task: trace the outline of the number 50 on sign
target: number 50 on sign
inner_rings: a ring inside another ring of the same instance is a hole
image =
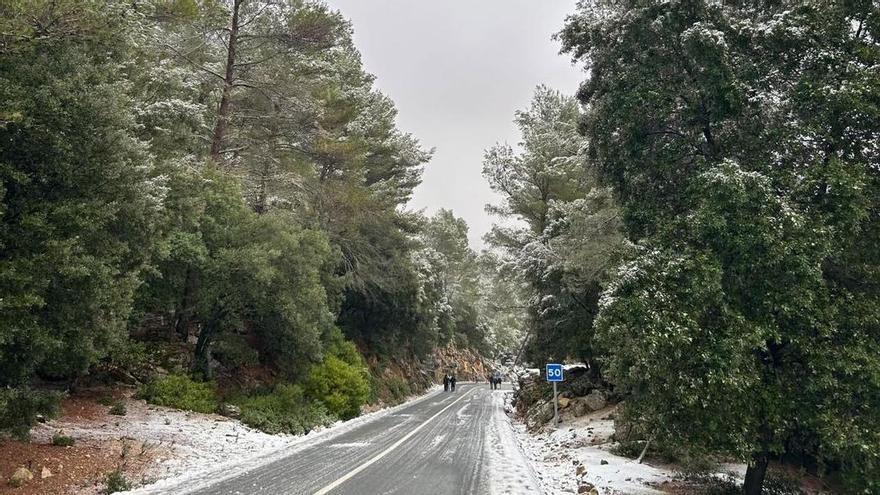
[[[548,382],[560,382],[564,381],[563,370],[562,364],[546,364],[546,378]]]

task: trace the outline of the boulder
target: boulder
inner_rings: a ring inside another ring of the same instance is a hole
[[[569,406],[571,401],[569,398],[565,397],[560,397],[558,400],[558,405],[560,409],[564,409],[568,407]]]
[[[566,386],[574,396],[585,396],[597,386],[586,372],[575,376],[571,373],[567,373],[566,380]]]
[[[9,480],[9,484],[14,487],[19,487],[32,480],[34,476],[26,467],[20,467],[15,470],[13,474]]]
[[[232,404],[224,403],[219,406],[218,411],[222,416],[233,418],[239,418],[241,415],[241,411],[239,407]]]
[[[109,373],[112,378],[117,381],[129,385],[134,385],[139,383],[139,380],[127,371],[120,368],[112,368]]]
[[[593,390],[590,394],[585,397],[586,404],[589,409],[593,411],[599,410],[604,408],[607,404],[607,400],[605,394],[598,390]]]
[[[41,472],[41,479],[45,479],[53,476],[53,475],[49,468],[45,466],[43,466]]]
[[[527,423],[534,427],[542,425],[552,420],[554,413],[552,401],[541,404],[531,409],[528,416]]]
[[[572,401],[571,408],[572,414],[576,417],[580,417],[587,414],[592,411],[588,406],[585,398],[578,398]]]

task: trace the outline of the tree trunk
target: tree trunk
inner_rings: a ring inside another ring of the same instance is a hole
[[[257,194],[253,208],[256,213],[260,215],[266,213],[268,210],[268,190],[268,183],[270,179],[270,159],[264,159],[264,165],[259,178],[259,184]]]
[[[744,495],[761,495],[763,484],[767,470],[769,461],[769,453],[766,451],[754,455],[752,462],[750,462],[747,468],[743,489]]]
[[[637,463],[640,464],[642,463],[644,458],[653,439],[653,437],[652,437],[647,440],[643,449],[637,459]]]
[[[602,384],[602,380],[601,365],[599,361],[596,357],[591,355],[585,361],[588,366],[588,375],[591,381],[595,386],[599,386]]]
[[[239,11],[243,0],[233,0],[232,17],[230,26],[227,50],[227,58],[223,83],[223,89],[213,132],[210,155],[213,160],[219,164],[222,160],[222,147],[227,131],[230,115],[230,100],[235,78],[234,70],[236,61],[236,50],[239,31]]]
[[[197,277],[192,269],[188,268],[186,273],[184,289],[180,306],[176,309],[174,330],[177,337],[180,341],[186,342],[189,335],[189,328],[192,315],[192,309],[197,289]]]
[[[200,332],[196,345],[192,370],[195,373],[201,375],[202,379],[207,380],[211,379],[210,360],[210,347],[219,327],[219,317],[212,317],[203,327]]]

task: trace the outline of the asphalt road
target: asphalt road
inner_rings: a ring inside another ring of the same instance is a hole
[[[199,495],[266,494],[341,495],[410,494],[487,494],[495,490],[490,490],[490,463],[504,456],[504,447],[498,437],[501,402],[498,398],[502,391],[492,391],[487,383],[479,384],[459,384],[455,392],[439,392],[366,422],[348,431],[242,473],[191,492]]]

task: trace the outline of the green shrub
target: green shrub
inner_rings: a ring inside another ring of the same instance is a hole
[[[65,447],[69,446],[73,446],[75,444],[75,440],[73,437],[65,435],[61,432],[57,432],[59,433],[54,434],[52,438],[52,445]]]
[[[799,478],[786,472],[779,470],[770,470],[765,479],[763,487],[763,495],[805,495],[806,492],[802,489],[802,484]]]
[[[394,376],[384,381],[384,386],[388,392],[390,398],[393,403],[399,403],[403,401],[413,393],[409,382],[403,378]]]
[[[367,402],[373,393],[369,374],[363,357],[352,342],[346,340],[341,331],[337,327],[328,336],[325,359],[320,363],[312,366],[304,385],[304,390],[307,398],[323,404],[330,413],[341,419],[348,419],[359,415],[361,406]]]
[[[839,485],[842,493],[850,493],[871,494],[880,493],[880,442],[865,443],[860,445],[850,445],[848,451],[829,456],[829,478],[835,485]]]
[[[102,493],[106,495],[112,494],[118,492],[126,491],[131,489],[131,485],[125,478],[121,468],[117,468],[106,476],[105,483],[105,487]]]
[[[102,361],[102,365],[115,367],[129,372],[136,376],[142,376],[146,374],[146,370],[150,368],[151,356],[150,351],[145,343],[128,339],[116,344],[109,349],[107,355]]]
[[[126,405],[122,402],[116,402],[111,406],[109,410],[109,414],[114,415],[121,416],[125,416],[127,413],[127,409]]]
[[[722,476],[708,472],[690,473],[685,476],[685,481],[702,489],[698,492],[708,495],[740,495],[742,491],[742,485],[736,481],[737,476],[733,474]],[[763,495],[805,495],[799,479],[783,471],[771,467],[765,478],[762,491]]]
[[[158,405],[204,413],[212,413],[217,409],[218,405],[214,384],[210,382],[197,382],[184,375],[171,375],[158,379],[140,389],[139,396],[149,402]]]
[[[365,367],[348,363],[335,356],[327,356],[323,362],[312,367],[310,374],[304,385],[307,397],[323,403],[331,413],[342,419],[350,419],[360,414],[360,407],[365,404],[370,394],[369,378]]]
[[[302,434],[307,432],[316,426],[329,424],[335,419],[322,404],[309,401],[305,398],[302,388],[296,385],[281,384],[277,386],[271,394],[249,397],[237,402],[241,410],[241,421],[248,425],[266,432],[275,434],[279,433]]]
[[[42,415],[48,418],[53,417],[59,413],[62,394],[55,392],[38,392],[25,387],[20,388],[0,388],[0,434],[8,434],[23,441],[28,440],[31,427],[36,424],[38,415]]]
[[[257,350],[250,346],[243,336],[232,334],[225,334],[213,345],[212,356],[229,368],[237,368],[247,365],[254,365],[259,363],[259,354]]]

